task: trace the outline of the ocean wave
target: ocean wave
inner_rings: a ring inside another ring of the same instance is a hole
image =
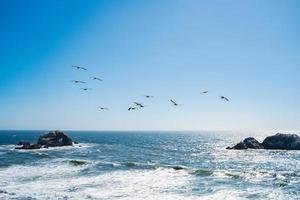
[[[5,172],[1,174],[1,178],[0,185],[5,194],[0,194],[0,198],[5,196],[7,197],[19,199],[25,198],[48,199],[60,199],[64,198],[69,199],[113,199],[118,196],[121,199],[134,199],[149,198],[151,196],[157,199],[163,199],[175,197],[171,199],[176,199],[178,195],[167,194],[166,191],[179,190],[186,190],[186,186],[190,175],[184,172],[176,173],[171,169],[145,170],[134,170],[118,171],[90,176],[79,176],[75,174],[76,170],[67,175],[65,170],[70,171],[69,167],[60,165],[59,168],[64,171],[62,174],[57,168],[54,169],[55,173],[59,172],[59,175],[51,173],[49,175],[48,170],[52,169],[55,166],[49,166],[45,168],[34,166],[28,168],[20,167]],[[23,170],[22,174],[28,178],[21,177],[20,173],[13,179],[11,175],[17,171]],[[35,175],[41,173],[44,175],[36,178]],[[5,179],[6,184],[3,183]],[[55,192],[55,197],[53,196]]]

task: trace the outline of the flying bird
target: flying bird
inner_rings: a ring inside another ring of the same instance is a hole
[[[209,91],[205,91],[201,92],[201,94],[207,94],[208,92]]]
[[[102,81],[102,79],[97,77],[89,77],[94,80]]]
[[[220,96],[220,99],[224,100],[228,102],[229,102],[229,99],[228,98],[224,96]]]
[[[78,70],[85,70],[86,72],[87,68],[82,67],[78,66],[72,66],[72,67],[77,69]]]
[[[92,88],[81,88],[81,90],[85,91],[92,90]]]
[[[100,110],[109,110],[109,108],[105,107],[96,107]]]
[[[71,82],[76,83],[80,83],[85,84],[86,82],[78,80],[71,80]]]
[[[138,110],[138,108],[136,107],[130,107],[129,106],[128,111],[134,110]]]
[[[174,100],[170,99],[170,100],[173,104],[174,106],[178,106],[180,104],[177,104]]]
[[[141,103],[135,102],[133,103],[141,108],[143,108],[145,106]]]
[[[154,96],[150,95],[143,95],[144,97],[149,98],[154,98]]]

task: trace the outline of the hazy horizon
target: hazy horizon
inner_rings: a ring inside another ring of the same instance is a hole
[[[299,13],[300,2],[292,0],[284,1],[235,0],[225,1],[168,0],[164,1],[82,1],[61,0],[47,1],[12,1],[0,1],[0,16],[2,44],[0,48],[1,63],[0,68],[0,130],[10,129],[21,130],[68,130],[167,131],[199,131],[203,130],[244,131],[270,131],[275,132],[300,130],[300,110],[299,103],[300,69]],[[135,101],[145,103],[145,108],[131,112],[127,110]],[[85,86],[69,82],[76,79],[88,82]],[[87,71],[73,69],[72,65],[87,67]],[[91,75],[103,78],[102,82],[90,80]],[[97,106],[109,107],[110,111],[98,111]],[[183,105],[175,107],[170,102],[170,98]],[[228,97],[230,102],[219,100],[221,95]],[[92,88],[92,91],[80,91],[82,87]],[[154,95],[154,98],[147,99],[142,95]],[[208,90],[208,94],[204,95],[200,92]]]

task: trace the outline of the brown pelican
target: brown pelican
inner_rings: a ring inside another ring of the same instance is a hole
[[[109,110],[109,108],[103,107],[96,107],[100,110]]]
[[[154,96],[150,95],[143,95],[144,97],[149,98],[154,98]]]
[[[97,77],[89,77],[94,80],[102,81],[102,79]]]
[[[144,106],[142,103],[134,102],[135,105],[140,107],[141,108],[145,107]]]
[[[228,102],[229,102],[229,99],[228,98],[224,96],[220,96],[220,99],[224,100]]]
[[[78,66],[72,66],[72,67],[77,69],[78,70],[85,70],[86,72],[87,68],[82,67]]]
[[[138,110],[138,108],[136,107],[130,107],[129,106],[128,111],[133,110]]]
[[[170,99],[170,100],[173,104],[175,106],[179,106],[179,104],[177,104],[174,100]]]
[[[78,80],[73,80],[70,82],[77,83],[84,83],[82,84],[86,83],[86,82]]]
[[[92,90],[92,88],[81,88],[81,90],[85,91]]]

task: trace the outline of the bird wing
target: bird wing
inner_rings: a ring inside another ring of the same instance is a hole
[[[176,102],[171,99],[170,101],[174,104],[178,104]]]

